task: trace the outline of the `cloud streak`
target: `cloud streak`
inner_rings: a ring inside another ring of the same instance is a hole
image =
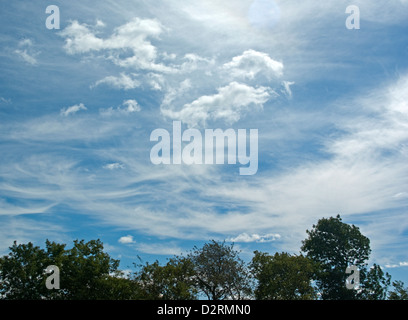
[[[82,110],[87,110],[83,103],[79,103],[81,104],[71,106],[66,108],[61,109],[60,115],[61,113],[61,115],[66,117],[72,114],[74,114]]]
[[[238,237],[229,238],[228,241],[235,242],[242,242],[246,243],[251,242],[256,242],[261,243],[268,242],[272,242],[281,238],[281,234],[265,234],[267,235],[251,234],[243,233],[237,236]]]

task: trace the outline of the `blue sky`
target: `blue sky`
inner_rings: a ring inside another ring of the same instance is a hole
[[[244,257],[250,259],[254,250],[298,252],[308,229],[321,218],[340,214],[344,222],[356,224],[371,241],[371,263],[378,263],[396,279],[408,282],[408,103],[408,4],[407,0],[303,1],[194,1],[79,1],[56,1],[52,3],[37,1],[0,1],[0,160],[0,253],[5,254],[13,241],[43,244],[46,239],[67,243],[75,239],[101,239],[112,256],[121,260],[123,269],[130,267],[138,255],[148,262],[182,253],[211,239],[233,241]],[[240,176],[238,165],[153,165],[150,160],[150,133],[157,128],[171,129],[174,120],[182,121],[184,128],[259,129],[259,169],[255,176]],[[358,6],[361,17],[359,30],[346,29],[346,8],[351,4]],[[60,30],[46,28],[46,7],[52,4],[60,8]]]

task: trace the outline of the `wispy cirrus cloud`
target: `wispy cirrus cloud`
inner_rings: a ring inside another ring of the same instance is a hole
[[[140,81],[124,73],[121,73],[119,77],[115,76],[108,76],[102,79],[97,81],[94,85],[91,86],[91,88],[99,86],[103,84],[105,84],[113,87],[118,89],[129,90],[134,89],[141,86],[139,85],[141,85]]]
[[[281,234],[269,234],[261,235],[254,233],[256,234],[241,233],[241,234],[235,237],[229,238],[228,241],[235,242],[242,242],[246,243],[251,242],[260,242],[258,243],[270,242],[275,241],[281,238]]]
[[[61,114],[63,116],[68,116],[72,114],[74,114],[82,110],[87,110],[87,109],[83,103],[79,103],[81,104],[74,105],[66,108],[61,109],[60,115]]]
[[[118,162],[114,163],[110,163],[103,166],[103,168],[110,170],[124,169],[124,165],[120,163],[116,163]]]
[[[10,104],[11,103],[11,99],[7,99],[3,97],[0,97],[0,104]]]
[[[408,267],[408,262],[404,261],[405,262],[400,262],[397,264],[386,264],[385,267],[388,268],[393,268]]]
[[[118,242],[126,245],[130,245],[139,252],[151,254],[162,255],[177,255],[181,254],[183,250],[175,244],[169,243],[164,244],[158,243],[147,243],[135,241],[134,237],[131,235],[126,235],[128,236],[123,236],[119,238]]]
[[[37,57],[40,53],[32,48],[33,46],[33,41],[30,39],[23,39],[18,44],[19,48],[14,51],[23,61],[30,65],[34,66],[38,65]]]
[[[104,116],[111,116],[117,114],[122,114],[127,115],[138,112],[142,111],[141,107],[136,100],[132,99],[128,99],[123,101],[122,105],[115,108],[111,107],[106,109],[102,109],[100,110],[100,114]]]

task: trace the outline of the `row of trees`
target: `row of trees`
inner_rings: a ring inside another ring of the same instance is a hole
[[[232,299],[282,300],[317,299],[335,300],[340,299],[352,300],[357,299],[379,300],[383,299],[408,300],[408,290],[401,281],[393,281],[393,290],[389,290],[392,278],[377,265],[368,267],[367,262],[371,251],[368,238],[361,234],[357,226],[345,224],[338,216],[320,219],[307,234],[308,236],[302,243],[301,254],[293,255],[284,252],[272,254],[256,251],[252,259],[248,264],[242,260],[232,244],[212,240],[200,247],[195,247],[184,256],[173,256],[164,266],[157,261],[150,263],[136,263],[136,272],[126,275],[119,269],[119,260],[112,259],[103,249],[101,240],[75,241],[72,249],[67,249],[66,245],[47,241],[44,249],[32,244],[14,244],[10,249],[9,254],[0,258],[0,298],[5,299],[64,299],[68,300],[101,299],[113,299],[117,300],[138,299],[189,300],[206,298],[211,300]],[[60,270],[60,289],[56,290],[47,289],[45,268],[55,264]],[[355,288],[349,290],[346,286],[347,274],[345,269],[351,265],[358,267],[359,277]]]

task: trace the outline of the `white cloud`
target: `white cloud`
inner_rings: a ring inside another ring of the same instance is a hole
[[[150,37],[156,38],[163,32],[164,28],[159,21],[152,19],[145,19],[135,18],[129,22],[116,28],[111,36],[107,38],[99,38],[87,25],[74,21],[59,34],[65,38],[65,49],[70,54],[81,54],[91,52],[108,51],[107,57],[120,67],[150,70],[161,72],[174,72],[175,70],[160,63],[156,63],[157,53],[157,49],[147,39]],[[125,57],[121,56],[126,52],[131,54]]]
[[[97,19],[96,22],[96,27],[101,27],[101,28],[106,26],[106,24],[101,20]]]
[[[3,97],[0,97],[0,104],[4,103],[5,104],[10,104],[11,103],[11,99],[7,99]]]
[[[215,61],[211,59],[204,58],[196,54],[190,53],[184,56],[183,60],[185,60],[186,61],[181,64],[180,69],[183,72],[191,72],[197,70],[199,67],[204,68],[209,66],[214,65]]]
[[[125,114],[125,115],[133,113],[140,112],[141,108],[137,101],[133,99],[129,99],[123,101],[122,105],[115,108],[114,107],[110,107],[107,109],[102,109],[100,110],[100,114],[104,116],[111,116],[115,114]]]
[[[154,73],[148,73],[146,76],[146,80],[153,90],[157,90],[159,91],[163,90],[163,88],[165,84],[165,79],[163,75],[162,74]]]
[[[36,57],[39,53],[40,52],[35,51],[32,49],[33,43],[31,39],[24,39],[19,42],[18,46],[23,49],[18,49],[14,51],[19,57],[27,63],[34,66],[38,64]]]
[[[80,105],[76,105],[69,107],[61,109],[60,115],[67,116],[71,114],[74,114],[81,110],[87,110],[83,103],[78,104]]]
[[[386,264],[385,267],[388,268],[395,268],[404,267],[408,267],[408,262],[406,261],[402,262],[397,263],[399,264]]]
[[[288,97],[290,100],[292,97],[292,92],[290,86],[294,84],[295,84],[295,82],[285,81],[282,82],[282,83],[284,87],[284,91],[283,91]]]
[[[109,170],[122,169],[124,168],[124,165],[120,163],[112,163],[108,164],[102,167]]]
[[[103,39],[97,38],[88,27],[89,26],[79,24],[77,20],[72,21],[70,25],[60,32],[61,36],[66,38],[65,49],[70,54],[83,53],[95,50],[96,51],[100,50],[104,48],[104,43]]]
[[[271,242],[281,238],[281,234],[265,234],[267,235],[251,234],[243,233],[233,238],[229,238],[228,241],[235,242],[257,242],[261,243],[266,242]]]
[[[229,124],[231,124],[238,121],[243,113],[249,111],[253,106],[252,110],[261,109],[264,103],[268,101],[271,96],[271,89],[266,87],[261,87],[255,88],[242,83],[232,82],[229,85],[219,88],[217,94],[206,96],[202,96],[190,103],[183,106],[181,110],[177,111],[169,109],[161,108],[164,115],[174,119],[179,119],[190,126],[205,125],[208,120],[222,120]]]
[[[141,108],[136,100],[132,99],[128,99],[130,100],[125,100],[122,105],[126,107],[125,112],[130,113],[137,112],[141,111]]]
[[[120,243],[124,244],[128,244],[135,243],[134,238],[133,240],[133,236],[129,235],[125,236],[123,236],[117,241]]]
[[[174,87],[170,87],[167,91],[164,97],[162,102],[162,106],[170,106],[176,98],[182,96],[186,93],[192,88],[192,83],[190,79],[184,79],[184,80]]]
[[[261,52],[256,51],[251,49],[244,52],[242,55],[234,57],[231,61],[223,65],[222,68],[227,71],[230,76],[237,78],[250,79],[254,79],[259,73],[264,74],[268,78],[279,77],[283,75],[283,64],[270,58],[268,54]]]
[[[41,207],[37,206],[37,207],[30,206],[32,207],[24,207],[16,205],[10,204],[0,198],[0,216],[4,215],[13,216],[28,214],[39,214],[47,212],[47,211],[55,206],[55,202],[54,204],[48,204]]]
[[[122,74],[118,77],[114,76],[108,76],[102,79],[97,81],[92,87],[96,87],[102,84],[106,84],[118,89],[122,89],[127,90],[134,89],[140,86],[141,84],[139,80],[135,79],[128,75],[124,73],[120,73]]]
[[[18,50],[20,49],[16,50],[15,49],[15,53],[19,55],[25,62],[31,65],[37,65],[38,63],[35,57],[31,55],[26,51],[28,50]]]
[[[399,192],[392,197],[394,198],[406,198],[408,197],[408,193],[406,192]]]
[[[231,178],[226,179],[221,170],[207,166],[203,174],[197,174],[196,170],[180,166],[152,169],[143,165],[137,155],[149,154],[147,149],[139,153],[114,152],[117,158],[111,162],[124,164],[129,171],[116,181],[96,180],[79,175],[75,166],[64,174],[52,174],[48,171],[62,161],[40,161],[45,164],[42,171],[24,167],[25,175],[35,177],[51,186],[44,192],[39,188],[29,188],[23,182],[19,186],[21,190],[18,194],[52,199],[56,197],[63,203],[75,203],[78,211],[98,213],[102,220],[117,226],[124,226],[158,236],[196,239],[200,237],[207,237],[209,233],[238,235],[235,240],[265,241],[273,238],[259,232],[268,229],[290,236],[273,244],[287,246],[287,250],[297,250],[301,239],[305,238],[305,231],[322,216],[329,216],[339,213],[346,219],[357,213],[362,217],[366,212],[395,208],[404,199],[392,197],[407,189],[406,175],[408,167],[402,141],[397,153],[386,159],[375,157],[376,148],[369,148],[360,153],[354,153],[347,157],[340,156],[344,152],[330,153],[330,146],[339,141],[353,141],[352,136],[359,137],[359,127],[349,126],[348,121],[338,119],[343,134],[334,138],[330,137],[325,150],[331,156],[303,162],[297,165],[289,164],[286,170],[267,172],[248,181]],[[399,215],[388,212],[382,215],[377,212],[372,220],[367,216],[368,228],[362,232],[373,240],[373,248],[378,248],[377,241],[391,242],[389,237],[397,236],[396,228],[406,228],[407,224],[403,214]],[[366,94],[371,98],[366,101],[370,109],[361,115],[361,120],[374,128],[383,122],[378,120],[388,118],[390,110],[399,110],[398,104],[384,108],[384,100]],[[90,123],[88,119],[64,130],[65,141],[71,140],[71,131],[75,134],[82,129],[87,136],[93,128],[110,129],[99,123]],[[404,101],[404,81],[400,84],[379,90],[378,96],[384,96],[386,101]],[[22,125],[19,131],[28,139],[37,135],[37,126],[41,126],[41,130],[49,130],[50,124],[39,118],[34,130]],[[231,203],[248,208],[248,212],[235,211],[219,214],[216,209],[208,208],[208,202],[214,207]],[[140,202],[141,189],[154,200],[148,203]],[[180,212],[173,212],[179,203],[189,203],[188,208],[182,208]],[[109,136],[118,131],[118,124],[103,135]],[[52,131],[46,135],[60,139],[62,135]],[[361,103],[347,102],[355,108],[362,108]],[[407,119],[400,114],[394,119],[403,122]],[[380,113],[371,118],[373,109]],[[274,145],[267,142],[270,150],[274,150]],[[11,168],[4,167],[4,172],[12,172]],[[253,234],[241,235],[250,229]],[[53,181],[57,177],[62,177],[59,183]],[[211,220],[219,222],[216,224],[207,224]],[[55,127],[59,129],[62,125],[56,122]],[[191,197],[192,192],[201,197]],[[9,136],[11,131],[3,129]],[[114,121],[106,121],[107,126]],[[109,151],[108,160],[113,155]],[[143,188],[138,187],[143,181]],[[162,204],[157,207],[158,200]],[[13,189],[7,192],[17,192]],[[80,121],[82,117],[74,120]]]
[[[367,112],[359,117],[357,122],[355,118],[348,120],[342,121],[340,125],[345,127],[348,133],[341,138],[333,142],[329,147],[329,151],[339,156],[349,158],[364,154],[377,157],[386,151],[391,152],[404,152],[404,147],[408,137],[408,75],[400,79],[396,84],[380,90],[369,93],[362,98],[357,99],[354,104],[360,106],[362,112]]]
[[[19,42],[19,46],[21,47],[25,46],[29,47],[33,45],[33,41],[31,39],[25,38],[27,39],[24,39]]]

